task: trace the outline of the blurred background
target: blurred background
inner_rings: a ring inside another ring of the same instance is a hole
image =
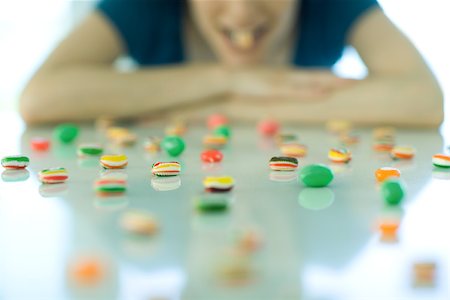
[[[0,1],[0,101],[0,113],[10,112],[17,109],[17,100],[21,90],[29,78],[62,37],[88,13],[96,1],[40,0]],[[446,0],[379,0],[386,13],[413,42],[424,56],[436,75],[444,90],[445,95],[449,95],[450,83],[450,43],[446,42],[447,30],[450,26],[450,1]],[[365,71],[355,52],[349,49],[341,61],[335,68],[338,73],[346,76],[359,77],[363,76]],[[450,118],[450,106],[446,100],[446,119]],[[447,131],[448,125],[444,125],[444,130]]]

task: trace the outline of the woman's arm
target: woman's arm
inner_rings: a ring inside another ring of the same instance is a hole
[[[31,80],[25,89],[20,100],[20,111],[23,119],[28,123],[56,122],[66,120],[91,120],[99,116],[105,116],[123,118],[142,115],[152,112],[157,112],[171,107],[187,105],[190,103],[225,94],[228,90],[226,73],[221,67],[208,65],[198,66],[174,66],[162,68],[149,68],[131,72],[120,72],[113,68],[112,64],[124,51],[124,46],[118,34],[105,18],[100,13],[94,12],[59,45]]]

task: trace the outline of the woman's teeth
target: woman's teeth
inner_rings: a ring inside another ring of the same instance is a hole
[[[230,36],[230,40],[231,42],[234,46],[243,50],[248,50],[254,47],[256,40],[255,36],[251,30],[232,30]]]

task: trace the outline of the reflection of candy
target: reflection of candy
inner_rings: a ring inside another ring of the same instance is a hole
[[[264,120],[259,123],[258,126],[258,130],[261,135],[270,137],[275,135],[278,133],[280,126],[280,125],[277,121],[269,119],[268,120]]]
[[[104,179],[118,179],[127,180],[128,178],[128,174],[122,169],[105,169],[100,173],[100,177]]]
[[[450,180],[450,169],[448,168],[441,168],[435,167],[432,172],[432,177],[436,179]]]
[[[31,148],[32,150],[37,151],[46,151],[48,150],[50,146],[50,142],[49,139],[41,137],[35,137],[31,139],[31,144],[30,142]]]
[[[129,203],[129,201],[127,197],[118,195],[120,196],[114,195],[116,196],[109,197],[111,196],[104,196],[96,197],[94,201],[94,207],[100,210],[109,211],[116,211],[121,210],[127,207]]]
[[[100,158],[100,162],[104,169],[121,169],[126,167],[128,163],[128,160],[126,155],[104,155]]]
[[[351,152],[346,149],[336,149],[334,148],[330,150],[328,154],[328,157],[332,162],[337,163],[348,163],[351,159],[352,157]]]
[[[220,177],[206,177],[203,182],[206,191],[211,192],[226,192],[231,191],[234,185],[234,179],[230,176],[224,176]]]
[[[298,161],[296,158],[292,157],[272,157],[269,163],[269,166],[271,170],[276,171],[293,171],[297,169],[298,165]]]
[[[444,168],[450,168],[450,157],[449,155],[439,154],[435,154],[437,155],[433,155],[432,160],[433,165],[437,167]]]
[[[144,148],[147,152],[151,153],[155,153],[160,151],[160,147],[161,139],[158,137],[148,137],[144,144]]]
[[[436,276],[436,263],[431,261],[426,261],[422,262],[418,262],[413,265],[413,284],[416,286],[432,286],[435,284]]]
[[[90,286],[98,284],[104,278],[105,274],[105,268],[101,261],[96,258],[82,258],[75,261],[69,266],[69,275],[72,281],[78,284],[86,286]]]
[[[181,166],[179,162],[158,162],[153,164],[152,169],[152,174],[158,176],[176,176],[180,174],[181,170]]]
[[[24,181],[28,179],[29,177],[29,171],[25,169],[19,169],[15,170],[5,170],[3,171],[1,176],[3,181],[6,182],[15,182]]]
[[[39,172],[39,178],[42,183],[52,184],[55,183],[61,183],[65,182],[68,178],[68,173],[65,168],[53,168],[49,169],[45,169]]]
[[[273,171],[269,173],[269,178],[271,181],[280,182],[288,182],[294,180],[296,180],[298,176],[297,172],[285,172]]]
[[[285,143],[280,146],[280,149],[283,155],[293,157],[303,157],[307,154],[307,150],[308,150],[306,146],[298,143]]]
[[[170,191],[178,189],[181,185],[181,178],[178,176],[168,176],[170,177],[164,176],[165,177],[156,176],[158,177],[153,177],[151,180],[151,184],[155,191]]]
[[[328,185],[332,181],[334,177],[333,173],[331,169],[324,165],[318,164],[312,164],[314,165],[309,165],[302,168],[299,175],[300,176],[299,180],[301,180],[306,186],[311,187],[323,187]]]
[[[375,175],[376,178],[378,182],[382,182],[389,178],[396,177],[394,178],[399,178],[400,176],[400,172],[398,169],[389,167],[384,167],[376,170]]]
[[[127,184],[126,180],[122,179],[114,179],[110,178],[110,179],[101,178],[101,179],[96,180],[94,184],[94,188],[98,196],[119,196],[123,194],[126,190],[127,188]]]
[[[206,194],[197,195],[194,200],[194,204],[197,209],[201,211],[208,212],[212,212],[223,211],[227,209],[229,205],[230,200],[229,197],[228,197],[224,195],[218,194],[204,193]]]
[[[415,149],[411,147],[407,146],[395,146],[391,151],[391,157],[394,159],[411,159],[414,157],[415,153]]]
[[[43,198],[56,197],[61,196],[65,194],[68,188],[66,183],[63,183],[59,184],[42,184],[39,188],[39,193]]]
[[[228,138],[222,135],[208,135],[203,138],[203,143],[206,148],[220,149],[226,145],[228,141]]]
[[[223,157],[223,155],[221,151],[214,149],[209,149],[211,150],[206,150],[201,153],[201,159],[203,162],[210,163],[217,163],[222,161]]]
[[[2,166],[7,169],[23,169],[27,167],[30,161],[28,157],[24,156],[9,156],[2,158],[1,163]]]
[[[207,127],[211,130],[212,130],[219,126],[228,124],[228,122],[229,122],[227,117],[221,114],[213,114],[209,116],[207,120]]]
[[[131,233],[141,235],[153,235],[158,230],[158,226],[157,222],[152,215],[145,212],[139,211],[128,211],[123,214],[120,220],[121,227],[125,230]]]
[[[78,156],[81,157],[98,156],[102,154],[103,153],[103,149],[100,145],[96,144],[81,144],[78,149]]]
[[[331,189],[324,187],[326,188],[306,188],[302,189],[298,196],[298,200],[300,205],[306,209],[316,211],[325,209],[331,206],[335,199],[335,195]]]

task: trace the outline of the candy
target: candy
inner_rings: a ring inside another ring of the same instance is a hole
[[[100,159],[100,163],[103,168],[108,169],[120,169],[125,168],[128,164],[128,160],[126,155],[102,155]]]
[[[314,165],[309,165],[302,168],[299,175],[299,180],[301,180],[306,186],[311,187],[323,187],[328,185],[332,181],[334,177],[333,173],[331,169],[324,165],[318,164],[312,164]]]
[[[270,160],[269,165],[270,169],[274,171],[293,171],[297,169],[298,167],[298,161],[296,158],[290,157],[272,157]]]
[[[352,127],[352,123],[348,121],[344,120],[331,120],[326,123],[326,127],[329,132],[333,134],[339,134],[344,133],[350,131]]]
[[[270,119],[269,119],[261,121],[258,125],[258,130],[261,135],[269,137],[275,136],[278,132],[280,128],[280,126],[278,122],[274,120]]]
[[[441,154],[437,154],[432,156],[432,164],[437,167],[442,168],[450,168],[450,156],[448,155]]]
[[[201,160],[206,163],[218,163],[222,161],[223,157],[223,155],[221,151],[213,149],[209,149],[211,150],[206,150],[201,153]]]
[[[340,142],[345,145],[353,145],[358,143],[360,139],[359,135],[357,133],[353,132],[344,132],[346,133],[341,133],[339,137]]]
[[[199,195],[194,199],[194,204],[196,208],[200,211],[207,212],[217,212],[227,210],[230,201],[229,197],[226,196],[221,194],[216,194],[207,193]]]
[[[212,130],[219,126],[223,125],[227,125],[229,122],[227,117],[221,114],[213,114],[209,116],[207,120],[207,127],[211,130]]]
[[[222,125],[217,127],[213,130],[213,134],[217,136],[226,136],[224,137],[229,138],[231,135],[231,130],[228,126]]]
[[[81,144],[78,148],[78,156],[82,158],[86,157],[99,156],[102,154],[103,154],[103,149],[101,145],[95,144]]]
[[[418,262],[413,265],[413,284],[416,286],[432,286],[435,284],[436,276],[436,263],[431,261],[426,261],[422,262]]]
[[[378,127],[373,130],[373,138],[376,140],[382,139],[389,138],[393,139],[395,136],[395,128],[391,127]]]
[[[228,192],[232,190],[234,186],[234,180],[232,177],[228,176],[223,176],[221,177],[206,177],[203,182],[206,191],[209,192]]]
[[[384,138],[386,139],[382,139],[375,141],[375,143],[373,145],[373,149],[378,152],[391,152],[395,145],[395,141],[393,139],[389,138]]]
[[[98,196],[119,196],[123,194],[126,190],[127,188],[127,184],[126,180],[120,178],[116,179],[111,178],[109,179],[102,178],[97,180],[96,180],[94,184],[94,189]]]
[[[152,235],[156,233],[158,229],[158,224],[154,217],[146,212],[138,211],[128,211],[123,214],[120,220],[121,227],[125,230],[133,234],[142,235]]]
[[[285,143],[280,146],[280,150],[281,152],[284,156],[295,157],[302,157],[306,156],[308,149],[306,146],[298,143]]]
[[[253,253],[262,248],[263,242],[263,238],[260,232],[257,231],[253,229],[248,229],[244,230],[238,231],[235,238],[238,249],[242,250],[245,253]]]
[[[391,151],[391,157],[394,159],[411,159],[414,157],[415,153],[415,149],[411,147],[407,146],[395,146]]]
[[[152,174],[158,176],[176,176],[180,174],[181,170],[181,166],[179,162],[157,162],[152,165]]]
[[[381,192],[384,200],[386,204],[395,206],[396,205],[400,204],[400,203],[404,197],[405,193],[404,188],[400,181],[399,181],[395,179],[388,179],[383,182],[383,183],[381,187]]]
[[[284,134],[278,134],[275,136],[275,140],[278,145],[281,145],[285,143],[296,143],[298,140],[298,136],[294,134],[286,134],[282,133]]]
[[[148,137],[146,141],[144,143],[144,149],[149,153],[155,153],[159,152],[161,148],[160,149],[161,139],[158,137]]]
[[[395,168],[388,167],[384,167],[376,170],[375,175],[376,179],[378,182],[382,182],[390,178],[399,178],[400,176],[401,175],[399,170]]]
[[[219,149],[223,148],[227,143],[228,142],[228,138],[224,136],[218,135],[208,135],[203,138],[203,143],[206,148]]]
[[[114,143],[120,146],[131,146],[135,144],[137,140],[137,136],[126,128],[120,127],[112,127],[107,129],[106,134],[109,140]]]
[[[175,157],[180,155],[184,150],[185,149],[185,145],[184,140],[177,136],[166,136],[161,143],[161,147],[171,156]]]
[[[47,151],[50,147],[50,143],[49,139],[41,137],[35,137],[31,139],[31,141],[30,145],[32,150],[37,151]]]
[[[181,178],[178,176],[156,176],[151,179],[151,184],[154,190],[159,191],[170,191],[178,189],[181,185]]]
[[[100,283],[103,279],[105,275],[104,265],[96,258],[82,258],[84,259],[79,259],[75,262],[69,267],[69,275],[72,281],[80,285],[89,286],[95,285]]]
[[[347,163],[351,160],[352,156],[351,152],[346,149],[340,148],[342,149],[336,149],[334,148],[330,150],[328,154],[328,157],[332,162],[337,163]]]
[[[2,158],[1,163],[1,165],[6,169],[22,169],[26,168],[29,164],[30,161],[28,157],[24,156],[9,156]]]
[[[38,175],[41,182],[47,184],[52,184],[61,183],[65,182],[69,178],[67,170],[64,168],[51,168],[49,169],[45,169],[41,171],[40,171]]]
[[[379,223],[379,225],[380,237],[382,241],[387,242],[392,242],[397,241],[397,233],[399,226],[399,222],[394,220],[384,220]]]
[[[67,123],[66,124],[62,124],[57,126],[54,130],[54,137],[58,139],[60,142],[68,144],[75,140],[79,133],[79,127],[73,124]]]
[[[187,129],[186,123],[179,121],[176,122],[168,126],[165,131],[166,135],[171,136],[182,136],[186,133]]]

